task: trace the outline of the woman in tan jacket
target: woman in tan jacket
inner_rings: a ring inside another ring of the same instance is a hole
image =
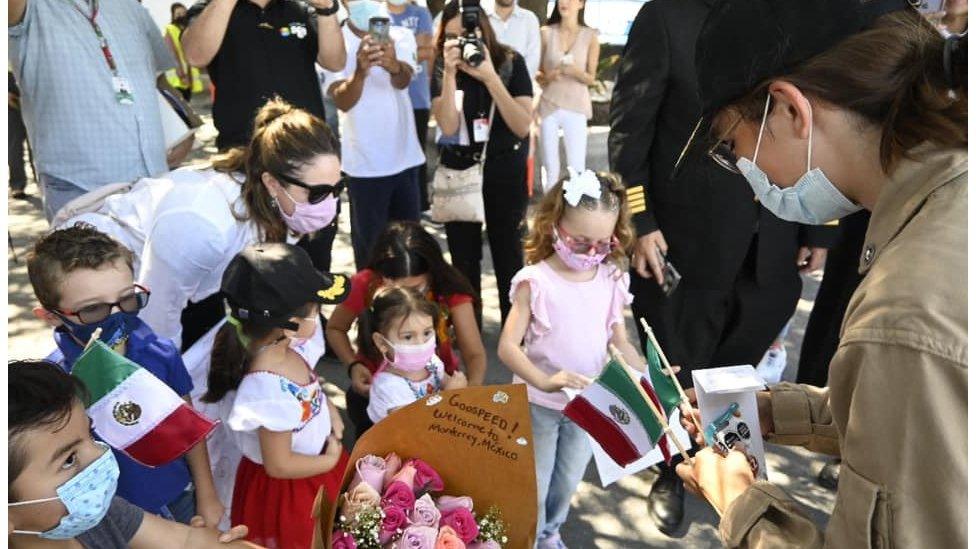
[[[762,431],[768,442],[798,445],[842,458],[836,506],[825,533],[820,531],[779,486],[754,479],[744,455],[736,450],[724,458],[708,448],[678,469],[688,489],[709,499],[721,516],[720,533],[725,544],[735,547],[964,547],[967,540],[967,173],[967,104],[964,44],[942,37],[931,24],[898,0],[718,0],[698,40],[697,63],[705,116],[697,133],[708,136],[700,151],[695,135],[685,154],[708,154],[720,164],[743,175],[761,204],[782,218],[816,225],[864,208],[872,212],[859,267],[865,277],[849,304],[826,390],[783,382],[759,394]]]

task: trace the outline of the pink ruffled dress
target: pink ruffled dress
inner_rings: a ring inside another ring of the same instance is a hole
[[[620,272],[614,265],[604,263],[599,266],[596,274],[590,281],[576,282],[568,280],[557,273],[546,261],[522,268],[513,278],[510,295],[513,300],[516,290],[523,284],[529,284],[531,319],[524,341],[525,353],[535,366],[550,376],[561,370],[571,371],[593,378],[603,370],[608,354],[607,347],[612,335],[612,325],[624,322],[623,307],[629,305],[633,298],[629,291],[629,274]],[[569,400],[562,391],[547,393],[528,385],[529,402],[561,412]],[[520,384],[525,382],[516,375],[513,381]]]

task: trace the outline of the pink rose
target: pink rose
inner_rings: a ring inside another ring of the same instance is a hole
[[[413,486],[418,493],[427,491],[436,492],[442,491],[444,487],[443,481],[437,472],[427,463],[420,459],[416,459],[409,462],[416,470]]]
[[[454,530],[447,526],[445,526],[440,529],[435,545],[435,549],[465,549],[465,543],[459,538]]]
[[[470,497],[464,496],[460,497],[448,496],[442,496],[437,499],[437,506],[441,513],[445,513],[460,508],[473,512],[474,506],[473,501]]]
[[[385,460],[386,465],[384,478],[383,489],[385,489],[393,479],[395,475],[402,468],[402,459],[395,453],[390,452],[386,457]]]
[[[334,531],[332,538],[332,549],[357,549],[357,544],[355,538],[346,532],[340,531]]]
[[[413,464],[407,463],[394,475],[390,482],[391,484],[394,482],[401,482],[410,487],[413,487],[416,470]]]
[[[441,518],[441,514],[434,502],[429,494],[425,494],[416,500],[413,511],[410,515],[411,524],[434,527],[438,526]]]
[[[499,543],[493,540],[489,540],[487,541],[475,542],[467,546],[467,549],[502,549]]]
[[[383,491],[384,478],[386,471],[386,462],[384,459],[374,455],[367,455],[356,461],[356,472],[349,486],[355,486],[362,482],[366,483],[378,492]]]
[[[471,511],[462,508],[458,508],[442,514],[440,525],[450,527],[466,543],[472,542],[478,535],[479,529]]]
[[[438,530],[434,528],[414,525],[405,529],[401,537],[395,545],[395,549],[430,549],[434,547],[438,536]]]
[[[379,540],[381,544],[385,545],[391,541],[401,533],[409,525],[407,516],[404,509],[394,506],[388,506],[383,508],[384,516],[380,526]]]
[[[364,482],[361,482],[341,496],[340,515],[346,518],[347,521],[352,522],[361,509],[379,505],[380,501],[380,494],[368,484]]]
[[[397,481],[393,481],[387,489],[381,500],[383,508],[392,506],[397,507],[406,511],[412,509],[415,503],[415,497],[412,489],[407,484]]]

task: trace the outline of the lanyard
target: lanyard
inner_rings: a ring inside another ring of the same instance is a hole
[[[95,34],[99,41],[99,45],[113,78],[113,84],[116,94],[116,98],[119,103],[126,104],[133,104],[133,96],[125,79],[120,76],[116,62],[107,40],[97,21],[98,11],[98,0],[91,0],[91,14],[89,15],[72,0],[69,0],[70,5],[89,22]]]

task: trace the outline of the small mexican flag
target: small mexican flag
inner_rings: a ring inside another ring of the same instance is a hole
[[[149,371],[115,352],[101,341],[94,341],[75,363],[71,373],[83,382],[90,394],[86,407],[95,431],[101,439],[113,448],[123,452],[139,463],[151,467],[161,466],[181,456],[202,440],[215,428],[217,423],[196,411],[168,386]]]
[[[627,370],[627,366],[619,364],[616,360],[610,360],[601,374],[565,407],[564,414],[592,436],[615,462],[623,467],[635,462],[652,450],[654,445],[658,445],[666,462],[670,464],[671,456],[663,428],[641,393],[646,393],[659,411],[663,409],[648,379],[642,376],[638,385]]]
[[[674,410],[678,408],[682,400],[677,388],[667,373],[663,370],[660,358],[649,337],[645,347],[646,358],[648,365],[648,376],[652,384],[655,393],[664,407],[664,416],[669,418]]]

